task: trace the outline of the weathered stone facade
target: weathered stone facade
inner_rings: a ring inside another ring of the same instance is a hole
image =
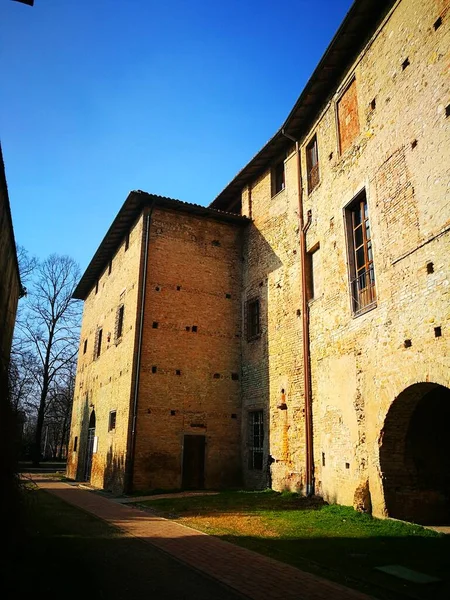
[[[223,218],[156,207],[152,220],[138,388],[131,372],[125,387],[138,391],[135,433],[131,425],[121,444],[133,461],[133,482],[140,488],[182,486],[184,437],[195,428],[207,435],[203,481],[190,482],[215,487],[239,481],[238,464],[241,459],[243,484],[248,487],[286,489],[323,495],[329,501],[356,506],[360,510],[424,522],[450,516],[450,450],[444,426],[450,405],[449,345],[450,165],[449,1],[444,0],[356,1],[283,127],[211,204]],[[91,336],[99,318],[86,310],[87,330]],[[139,292],[135,287],[134,316],[133,329],[138,327]],[[232,213],[248,217],[248,223],[223,221]],[[133,423],[129,390],[127,414]],[[121,286],[127,286],[128,271],[124,271]]]
[[[144,194],[133,194],[142,198],[142,207],[134,224],[115,247],[89,292],[77,292],[85,301],[78,365],[68,468],[69,477],[89,480],[95,486],[116,491],[131,487],[142,490],[188,487],[228,487],[240,484],[240,311],[241,268],[240,225],[246,223],[245,219],[197,207],[194,213],[186,203],[164,200],[164,207],[157,203],[162,199]],[[89,451],[88,434],[95,426]],[[119,313],[122,332],[118,337]]]

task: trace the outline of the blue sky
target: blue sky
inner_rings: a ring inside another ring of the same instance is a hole
[[[35,0],[34,8],[9,0],[0,0],[0,135],[5,163],[16,241],[42,260],[52,252],[71,255],[84,270],[130,190],[139,189],[203,205],[209,204],[281,126],[350,7],[353,0],[302,0],[279,2],[264,0],[184,0]]]

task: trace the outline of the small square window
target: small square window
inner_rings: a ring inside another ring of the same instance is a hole
[[[257,338],[260,334],[260,304],[259,299],[252,299],[247,302],[247,340],[251,340]]]
[[[285,170],[284,159],[274,166],[272,170],[271,177],[272,196],[274,196],[285,188]]]
[[[112,431],[115,430],[116,426],[116,411],[111,411],[109,414],[109,420],[108,427],[108,431]]]

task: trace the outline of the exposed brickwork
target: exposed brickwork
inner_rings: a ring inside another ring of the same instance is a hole
[[[154,210],[150,235],[141,372],[140,376],[134,485],[137,489],[180,488],[182,481],[183,436],[193,434],[206,436],[205,463],[205,487],[236,486],[240,481],[240,302],[241,268],[240,232],[237,226],[170,211]],[[239,374],[237,379],[232,378],[233,373]],[[151,372],[156,365],[156,373]]]

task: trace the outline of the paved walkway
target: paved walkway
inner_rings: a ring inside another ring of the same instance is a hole
[[[88,512],[118,528],[126,534],[144,540],[188,566],[206,574],[225,584],[245,597],[254,600],[372,600],[369,596],[285,564],[187,527],[170,520],[155,516],[146,511],[125,505],[97,494],[73,484],[45,479],[33,474],[26,476],[33,479],[38,487],[83,510]]]

